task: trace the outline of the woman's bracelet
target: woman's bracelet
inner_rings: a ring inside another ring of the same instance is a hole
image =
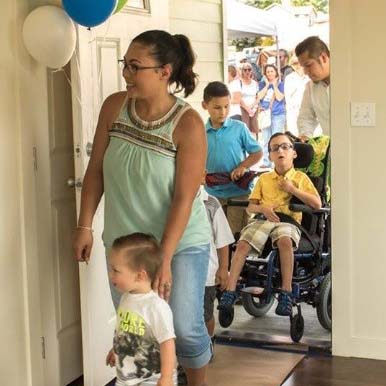
[[[83,229],[91,231],[93,234],[94,230],[90,227],[82,226],[80,226],[79,225],[74,228],[76,229]]]

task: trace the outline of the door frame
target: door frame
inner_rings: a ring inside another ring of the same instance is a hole
[[[54,262],[50,258],[53,249],[51,230],[52,219],[50,205],[51,194],[50,189],[51,178],[50,173],[49,135],[50,127],[50,84],[49,79],[51,70],[40,65],[35,74],[37,91],[33,96],[39,95],[42,101],[38,124],[34,125],[28,135],[23,137],[22,142],[21,161],[22,197],[21,220],[22,224],[21,235],[22,242],[23,290],[25,296],[23,313],[25,317],[25,339],[27,375],[26,385],[35,386],[52,386],[47,384],[47,371],[59,371],[59,367],[52,369],[47,369],[47,362],[43,358],[44,347],[42,338],[49,335],[49,331],[45,330],[44,323],[44,312],[41,285],[41,281],[52,277],[54,273]],[[30,95],[21,97],[21,102],[31,103],[33,99]],[[57,323],[54,316],[52,323]],[[49,295],[55,301],[54,295]]]

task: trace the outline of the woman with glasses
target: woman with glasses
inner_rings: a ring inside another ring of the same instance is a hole
[[[264,155],[262,168],[271,168],[271,162],[269,159],[268,142],[272,135],[276,133],[283,133],[284,131],[286,120],[286,115],[284,95],[284,82],[280,81],[278,71],[275,65],[271,64],[267,64],[264,69],[264,79],[259,84],[259,90],[258,97],[260,101],[260,118],[264,117],[268,119],[261,119],[260,129],[262,130],[263,138],[263,149]]]
[[[257,140],[258,134],[258,125],[257,121],[258,107],[259,100],[258,99],[258,95],[259,87],[257,82],[253,78],[252,67],[250,63],[243,63],[241,70],[241,101],[240,99],[241,113],[242,121],[246,124],[250,131],[255,134]]]
[[[206,139],[204,125],[199,115],[188,103],[173,94],[178,91],[184,91],[185,98],[195,90],[197,76],[193,71],[195,57],[188,39],[185,35],[172,35],[165,31],[153,30],[144,32],[133,39],[121,62],[123,66],[122,73],[126,83],[126,91],[116,93],[108,97],[102,106],[96,131],[92,153],[83,184],[80,213],[73,244],[74,253],[77,260],[88,261],[92,245],[92,221],[101,197],[105,195],[105,219],[103,239],[108,255],[115,239],[121,236],[137,232],[154,235],[161,245],[162,264],[152,288],[171,305],[173,313],[178,362],[185,368],[189,386],[204,386],[206,369],[211,356],[211,342],[206,329],[202,310],[209,255],[210,228],[202,199],[197,195],[205,168],[206,154]],[[120,294],[111,286],[112,297],[116,308],[119,303]]]

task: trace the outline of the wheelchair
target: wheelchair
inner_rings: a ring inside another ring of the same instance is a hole
[[[330,241],[331,237],[329,197],[329,137],[324,137],[328,142],[323,157],[317,156],[313,146],[308,143],[295,142],[295,149],[298,155],[294,162],[294,167],[303,171],[308,175],[318,191],[322,200],[322,208],[318,210],[312,209],[293,197],[290,203],[290,210],[303,213],[301,224],[278,214],[282,221],[292,222],[301,229],[301,237],[298,248],[294,253],[294,266],[292,284],[294,300],[290,317],[290,337],[295,342],[300,342],[304,332],[304,320],[301,309],[301,303],[307,303],[316,308],[317,317],[322,327],[331,331],[331,254]],[[280,288],[281,283],[279,251],[273,248],[268,240],[261,255],[257,258],[251,256],[247,257],[236,288],[237,296],[247,313],[255,317],[261,317],[269,311]],[[230,326],[234,318],[234,308],[229,309],[219,309],[218,319],[221,326],[225,328]],[[227,206],[247,206],[249,202],[243,201],[230,200]],[[312,162],[315,167],[315,157],[320,164],[316,167],[310,168]]]

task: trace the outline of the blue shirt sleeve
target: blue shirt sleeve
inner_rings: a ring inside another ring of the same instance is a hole
[[[253,138],[249,130],[245,124],[244,124],[242,128],[241,127],[242,133],[242,141],[244,149],[248,154],[255,153],[261,151],[262,149],[258,142],[257,142],[255,138]]]

